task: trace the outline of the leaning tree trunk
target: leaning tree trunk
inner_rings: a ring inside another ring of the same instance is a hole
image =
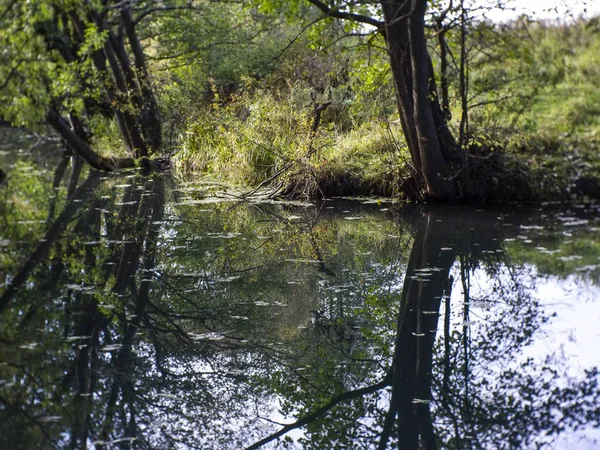
[[[147,158],[150,150],[157,152],[162,148],[160,114],[148,72],[145,57],[136,29],[136,22],[127,4],[122,3],[109,18],[107,13],[85,8],[81,9],[69,6],[56,7],[54,20],[38,24],[36,30],[45,41],[49,49],[57,50],[63,61],[71,65],[83,64],[87,58],[93,63],[77,77],[80,92],[97,91],[102,94],[83,95],[84,110],[76,114],[58,100],[46,114],[47,121],[65,140],[72,150],[93,167],[102,171],[134,166],[135,162],[132,158],[116,159],[103,158],[90,147],[86,120],[99,113],[106,118],[113,116],[118,126],[125,144],[133,158]],[[86,31],[92,24],[106,35],[104,45],[89,55],[80,51],[87,45]],[[93,71],[99,72],[99,77],[88,76]],[[90,80],[96,80],[97,86],[89,86]],[[130,60],[130,53],[134,57],[133,65]],[[69,121],[64,120],[63,116],[69,116]]]
[[[459,150],[448,128],[447,121],[439,102],[431,60],[426,45],[424,18],[427,0],[395,0],[382,2],[385,25],[385,34],[392,72],[396,87],[398,105],[403,129],[416,173],[417,181],[423,184],[428,196],[444,201],[455,199],[458,194],[457,188],[452,179],[451,165],[458,157]]]
[[[61,116],[56,109],[51,108],[46,115],[46,120],[61,136],[72,151],[83,159],[87,163],[96,170],[109,171],[125,168],[130,168],[135,167],[135,161],[130,158],[106,158],[96,153],[81,136],[76,127],[71,127]],[[79,124],[79,121],[74,122]]]

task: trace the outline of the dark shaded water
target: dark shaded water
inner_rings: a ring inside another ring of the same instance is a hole
[[[59,448],[220,449],[255,448],[449,448],[463,449],[538,448],[591,449],[600,446],[599,328],[600,220],[598,204],[490,209],[397,207],[372,201],[327,201],[317,205],[267,202],[240,203],[220,186],[179,184],[159,176],[102,177],[61,166],[54,173],[23,163],[11,171],[9,182],[0,192],[0,449]]]

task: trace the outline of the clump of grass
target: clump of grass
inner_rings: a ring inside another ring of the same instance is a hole
[[[258,90],[252,95],[243,93],[224,105],[216,101],[202,112],[196,120],[189,124],[181,140],[180,151],[175,155],[174,162],[176,169],[181,173],[208,173],[239,184],[254,185],[271,176],[290,160],[298,156],[307,145],[309,122],[305,104],[311,98],[302,98],[302,92],[296,92],[294,96],[281,96],[276,93]]]
[[[308,194],[329,196],[363,195],[396,196],[400,195],[399,187],[402,180],[409,177],[408,167],[406,163],[409,157],[403,141],[399,134],[392,131],[393,127],[385,121],[371,121],[363,124],[355,129],[336,137],[333,143],[315,155],[312,178],[301,172],[292,175],[288,195],[300,189]]]
[[[308,86],[297,83],[284,92],[258,90],[240,95],[223,105],[216,102],[186,128],[180,151],[175,155],[175,167],[181,174],[204,173],[223,178],[228,181],[254,187],[273,177],[271,187],[287,197],[304,198],[345,195],[396,195],[400,179],[408,176],[405,163],[408,157],[399,133],[391,131],[399,126],[383,121],[370,121],[351,128],[348,107],[343,101],[334,101],[324,110],[317,130],[313,130],[315,105],[321,100]]]

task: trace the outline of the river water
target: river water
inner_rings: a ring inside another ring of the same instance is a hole
[[[230,189],[216,182],[186,183],[161,175],[145,177],[135,172],[119,176],[98,175],[65,160],[52,161],[29,157],[11,164],[8,181],[0,190],[0,449],[68,448],[205,449],[273,448],[590,449],[600,448],[600,301],[600,205],[589,203],[566,205],[515,205],[485,209],[395,205],[379,200],[334,199],[312,204],[239,199]]]

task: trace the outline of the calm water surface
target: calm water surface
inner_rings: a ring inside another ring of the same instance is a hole
[[[458,207],[400,207],[375,201],[339,200],[308,204],[251,201],[242,203],[217,184],[184,184],[159,176],[102,176],[64,164],[43,169],[33,161],[15,164],[0,192],[0,448],[221,449],[260,448],[594,449],[600,447],[600,324],[600,205],[520,206],[480,210]]]

